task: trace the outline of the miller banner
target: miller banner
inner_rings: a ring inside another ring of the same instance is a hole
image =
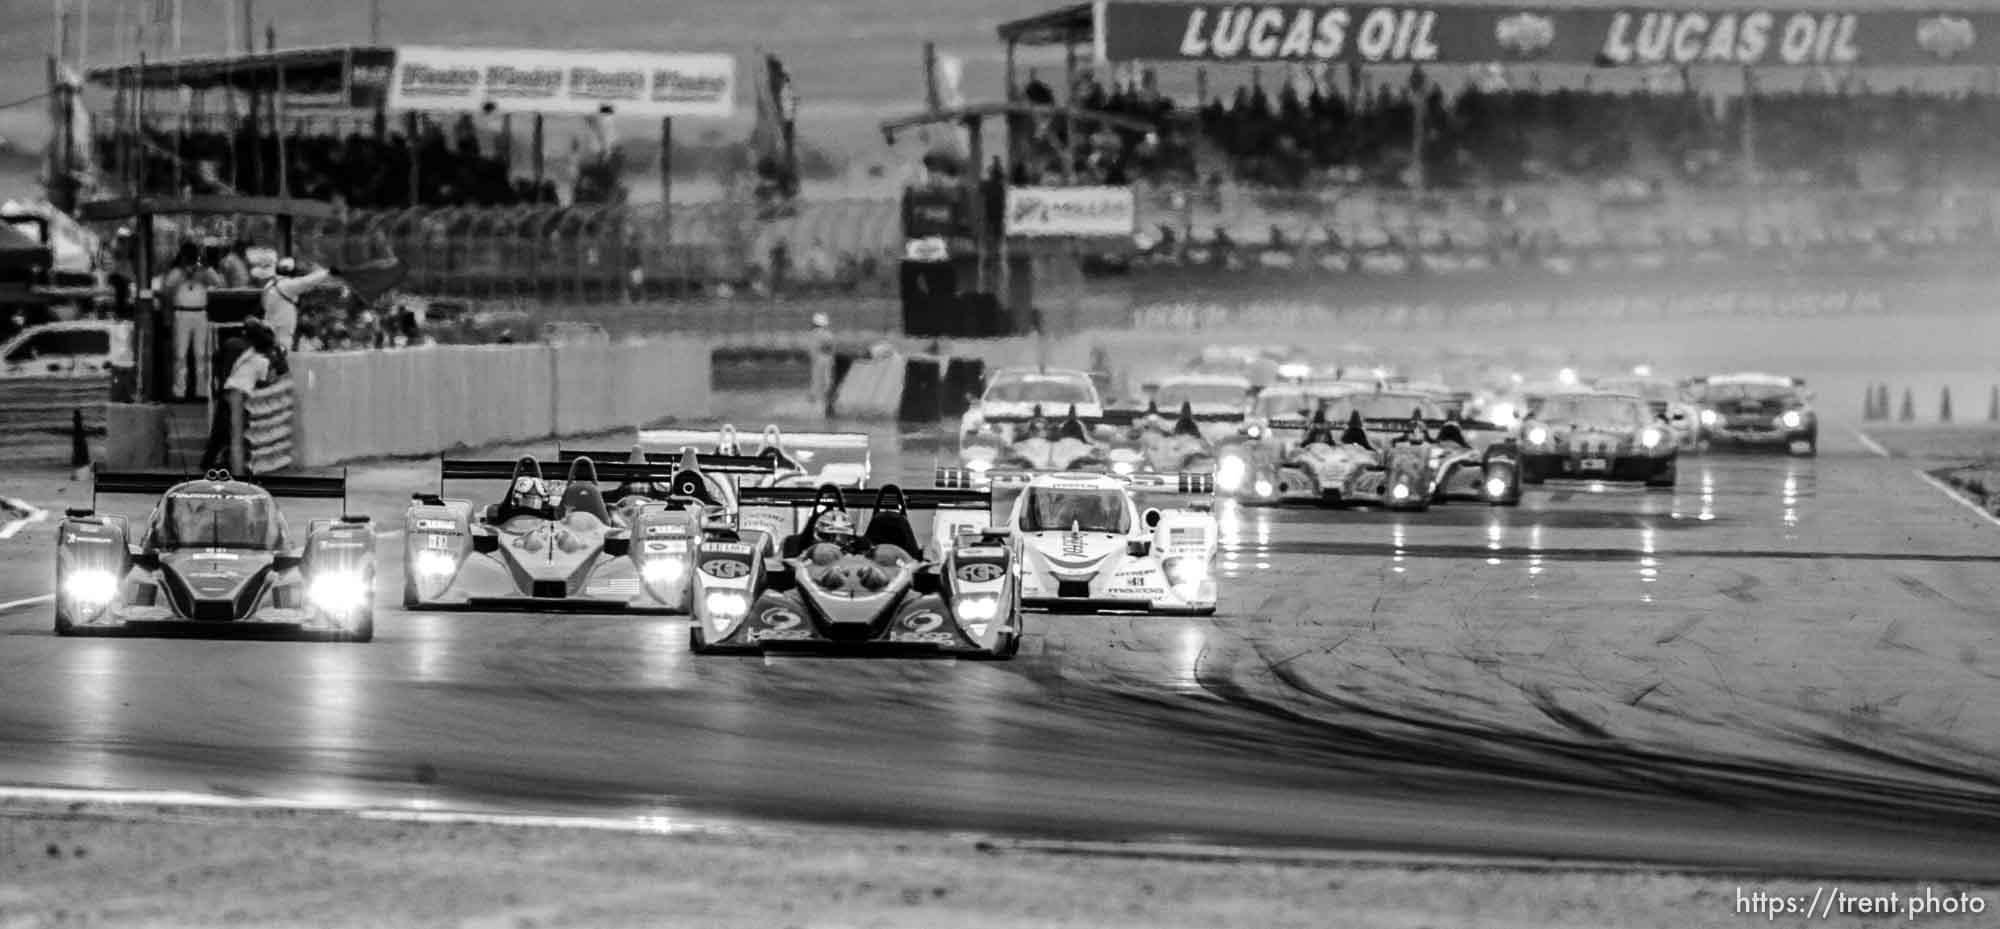
[[[400,46],[389,82],[389,108],[419,111],[479,111],[593,115],[608,111],[617,116],[730,117],[734,108],[735,60],[728,54],[661,54]]]
[[[1109,0],[1099,5],[1098,38],[1100,55],[1110,61],[1356,62],[1393,64],[1540,61],[1604,66],[1703,65],[1756,66],[1921,66],[1945,64],[2000,66],[2000,12],[1865,12],[1756,7],[1689,9],[1393,5],[1160,3]]]
[[[1010,236],[1032,237],[1129,238],[1137,231],[1136,197],[1130,187],[1095,186],[1091,187],[1009,187],[1006,192],[1006,212],[1005,233]]]

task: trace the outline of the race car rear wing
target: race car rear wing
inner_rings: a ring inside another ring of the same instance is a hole
[[[343,468],[339,476],[312,476],[283,474],[234,476],[223,470],[213,470],[202,474],[95,471],[93,477],[91,512],[96,510],[96,497],[103,494],[160,495],[181,484],[196,481],[236,481],[260,487],[274,497],[342,500],[344,515],[346,508],[346,472]]]
[[[1449,423],[1456,424],[1461,430],[1478,431],[1507,431],[1507,427],[1492,422],[1468,419],[1425,419],[1421,421],[1427,429],[1434,431]],[[1405,429],[1414,421],[1410,418],[1363,418],[1363,429],[1375,432],[1397,431]],[[1311,421],[1303,419],[1269,420],[1267,428],[1275,430],[1303,430],[1310,427]],[[1327,423],[1336,431],[1346,427],[1345,420]]]
[[[766,457],[696,452],[695,463],[700,470],[724,474],[774,474],[777,469],[775,462]],[[632,452],[595,451],[562,449],[558,453],[558,462],[565,466],[579,458],[588,458],[603,472],[606,464],[627,464]],[[679,466],[685,456],[683,452],[662,452],[644,452],[646,464]]]
[[[1121,427],[1131,426],[1146,415],[1145,410],[1119,409],[1106,409],[1098,416],[1079,415],[1074,418],[1086,427],[1106,426]],[[981,421],[987,424],[1021,425],[1030,422],[1036,418],[1030,414],[982,416]],[[1047,423],[1058,424],[1070,418],[1065,414],[1054,414],[1041,417]]]
[[[996,469],[980,472],[957,468],[937,468],[933,477],[937,488],[974,488],[983,484],[992,488],[996,494],[1009,487],[1024,487],[1038,477],[1069,474],[1113,477],[1137,493],[1202,495],[1215,493],[1214,475],[1206,473],[1180,472],[1169,474],[1148,473],[1127,475],[1108,474],[1094,471],[1086,472],[1020,469]]]

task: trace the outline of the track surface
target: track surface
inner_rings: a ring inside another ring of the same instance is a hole
[[[401,581],[385,566],[375,644],[53,638],[46,603],[0,612],[0,783],[193,790],[287,799],[613,813],[688,813],[1105,838],[1571,856],[1889,877],[2000,878],[2000,654],[1996,528],[1915,477],[1908,462],[1878,457],[1830,427],[1821,459],[1688,458],[1676,493],[1542,489],[1515,511],[1457,505],[1414,516],[1226,509],[1225,601],[1214,619],[1033,616],[1023,656],[1009,664],[807,659],[693,659],[681,619],[402,613],[388,597]],[[25,531],[0,564],[0,602],[47,592],[49,530]],[[360,474],[363,504],[390,530],[423,465]],[[401,556],[394,533],[383,539],[385,565]]]

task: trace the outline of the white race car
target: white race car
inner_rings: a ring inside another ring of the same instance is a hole
[[[967,487],[976,482],[990,486],[994,503],[987,525],[964,525],[961,530],[1005,528],[1020,550],[1024,604],[1030,608],[1061,611],[1210,615],[1217,609],[1217,587],[1212,571],[1219,547],[1219,527],[1212,510],[1213,476],[1204,474],[1141,475],[1011,471],[976,474],[956,469],[940,469],[936,481],[941,488]],[[1145,504],[1162,496],[1202,498],[1168,509]]]

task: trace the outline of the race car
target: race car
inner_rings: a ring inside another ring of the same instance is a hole
[[[1677,445],[1684,451],[1696,448],[1703,435],[1698,409],[1689,394],[1688,382],[1652,374],[1649,369],[1641,367],[1630,374],[1601,377],[1592,381],[1592,388],[1603,392],[1637,395],[1646,401],[1655,415],[1660,417],[1674,433]]]
[[[278,632],[338,641],[369,642],[374,634],[375,538],[368,516],[352,514],[310,521],[302,542],[297,545],[276,502],[278,498],[345,499],[345,478],[279,475],[239,478],[219,469],[200,476],[100,472],[95,475],[92,505],[68,510],[57,531],[54,632],[65,637],[140,632]],[[144,525],[135,530],[128,516],[98,513],[95,497],[107,494],[159,496]]]
[[[712,431],[689,429],[640,429],[636,444],[650,455],[670,455],[676,458],[682,450],[708,448],[720,458],[752,458],[770,461],[770,468],[730,469],[740,486],[817,486],[828,483],[851,487],[865,486],[872,472],[871,441],[866,433],[783,432],[775,425],[765,425],[755,451],[747,451],[734,425],[725,424]],[[589,452],[581,453],[598,461],[615,461],[623,457],[620,453]],[[711,471],[727,466],[711,464]],[[570,460],[570,453],[563,451],[564,461]],[[648,460],[665,461],[673,458],[652,458]]]
[[[1159,411],[1176,410],[1199,425],[1202,435],[1212,443],[1239,433],[1255,394],[1251,380],[1241,375],[1225,374],[1187,374],[1162,379],[1153,389],[1148,399],[1148,415],[1158,421],[1164,421]]]
[[[1802,379],[1761,373],[1741,373],[1692,379],[1689,390],[1697,408],[1702,440],[1705,448],[1784,448],[1790,455],[1804,457],[1817,455],[1818,420],[1812,405],[1813,397]]]
[[[1398,511],[1426,511],[1432,504],[1465,499],[1497,506],[1514,506],[1520,502],[1518,451],[1512,442],[1497,441],[1478,448],[1466,437],[1469,429],[1490,429],[1492,424],[1459,422],[1427,415],[1424,407],[1412,407],[1411,415],[1402,419],[1363,417],[1362,410],[1350,408],[1345,428],[1334,429],[1323,406],[1295,451],[1284,458],[1272,473],[1259,475],[1245,501],[1255,503],[1311,502],[1324,506],[1379,506]]]
[[[1551,478],[1630,482],[1643,482],[1646,486],[1670,488],[1675,485],[1678,450],[1672,430],[1641,396],[1583,390],[1546,396],[1521,428],[1520,478],[1526,484],[1540,484]]]
[[[1111,466],[1110,443],[1100,440],[1074,407],[1060,420],[1052,423],[1037,405],[1019,428],[993,429],[966,438],[961,447],[961,463],[971,471],[998,469],[1108,470]],[[991,424],[997,426],[1011,421],[1002,420]]]
[[[909,517],[915,512],[988,511],[991,494],[977,491],[904,490],[891,484],[880,488],[866,509],[865,528],[857,526],[863,507],[849,502],[843,489],[830,484],[817,488],[744,488],[742,502],[747,509],[779,510],[800,520],[775,555],[751,540],[715,536],[698,543],[689,648],[701,655],[757,653],[777,648],[846,649],[877,653],[907,652],[990,660],[1008,660],[1019,650],[1023,630],[1016,555],[1003,533],[960,532],[963,522],[933,517],[932,545],[924,548]]]
[[[1240,439],[1243,412],[1197,414],[1191,403],[1184,401],[1177,416],[1170,420],[1161,415],[1157,406],[1151,406],[1128,430],[1122,441],[1112,443],[1105,454],[1113,474],[1200,472],[1215,473],[1219,449]],[[1226,424],[1226,431],[1209,431],[1217,421]]]
[[[1055,611],[1212,615],[1217,607],[1217,588],[1212,569],[1219,547],[1218,523],[1212,511],[1213,478],[1205,474],[1123,476],[1085,473],[990,472],[980,476],[991,483],[994,505],[982,527],[1003,528],[1020,551],[1022,593],[1027,607]],[[960,470],[940,469],[936,483],[945,488],[968,486],[976,476]],[[1167,510],[1143,504],[1164,498],[1201,498]]]
[[[737,456],[700,455],[691,451],[680,456],[680,467],[654,461],[602,462],[572,453],[563,482],[548,481],[532,455],[515,460],[443,460],[439,493],[415,493],[406,515],[404,606],[408,608],[522,609],[585,612],[683,613],[687,611],[689,548],[713,528],[731,525],[734,488],[705,469],[770,469],[769,461]],[[477,508],[471,500],[443,497],[444,480],[506,480],[509,488],[501,502]],[[599,482],[618,481],[608,496]]]
[[[1016,431],[1041,415],[1037,410],[1058,410],[1074,408],[1077,418],[1087,421],[1102,417],[1105,404],[1090,373],[1081,370],[1013,367],[1000,369],[990,374],[981,396],[962,417],[959,432],[961,449],[1004,447],[1015,441]]]

